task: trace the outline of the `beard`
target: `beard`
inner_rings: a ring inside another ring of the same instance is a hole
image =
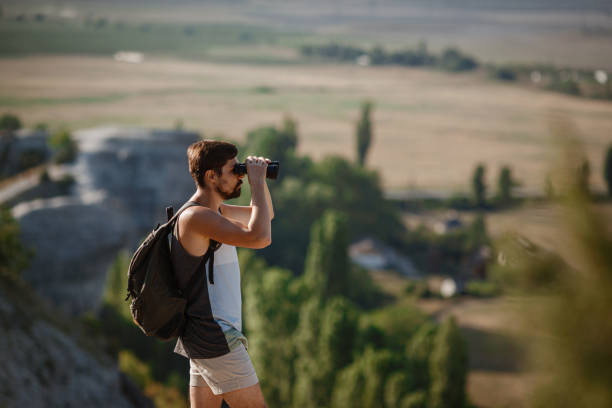
[[[216,190],[224,200],[227,200],[239,197],[241,194],[241,187],[242,181],[239,181],[231,192],[227,192],[222,190],[218,185],[216,188]]]

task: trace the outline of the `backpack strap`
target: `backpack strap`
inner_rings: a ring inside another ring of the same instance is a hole
[[[210,284],[214,284],[214,252],[220,248],[222,244],[219,242],[209,238],[209,246],[207,251],[204,256],[201,264],[200,265],[204,264],[208,259],[208,276]],[[195,201],[189,201],[180,208],[174,216],[171,216],[168,207],[166,210],[169,217],[169,222],[175,222],[178,224],[178,216],[186,209],[193,206],[203,206]],[[187,288],[192,288],[197,282],[200,274],[196,273],[195,272],[188,283]],[[178,225],[177,226],[177,239],[178,237]],[[219,214],[221,211],[219,208]],[[200,266],[197,268],[200,269]]]

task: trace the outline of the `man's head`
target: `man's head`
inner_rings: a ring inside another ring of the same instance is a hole
[[[235,175],[232,170],[236,161],[237,149],[235,145],[226,142],[214,140],[204,140],[192,144],[188,148],[187,152],[189,164],[189,171],[197,186],[203,189],[210,188],[219,193],[223,199],[228,199],[238,197],[240,193],[241,176]]]

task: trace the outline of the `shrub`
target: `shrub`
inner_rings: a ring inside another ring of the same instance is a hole
[[[466,285],[465,290],[467,294],[476,297],[493,297],[499,295],[500,291],[500,287],[496,283],[488,281],[471,281]]]
[[[517,81],[518,74],[511,67],[501,67],[494,67],[490,69],[489,74],[492,78],[499,80],[506,81]]]
[[[19,118],[15,115],[7,113],[8,114],[3,114],[0,118],[0,130],[3,130],[14,131],[22,128],[22,124]]]
[[[78,147],[71,134],[68,130],[63,129],[54,133],[49,140],[49,143],[55,152],[55,163],[69,163],[75,161],[78,151]]]

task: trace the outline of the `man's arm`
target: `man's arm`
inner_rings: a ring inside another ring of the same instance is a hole
[[[223,243],[238,246],[257,249],[267,247],[271,242],[271,236],[270,211],[266,194],[267,187],[265,183],[265,174],[268,163],[264,160],[249,156],[246,161],[252,195],[250,217],[245,225],[239,222],[235,222],[220,215],[211,209],[203,207],[197,207],[183,215],[189,217],[184,221],[199,234]]]
[[[238,222],[244,226],[248,225],[249,221],[250,221],[253,203],[252,198],[249,206],[240,206],[224,204],[221,205],[221,211],[224,216]],[[268,186],[264,181],[265,196],[268,207],[270,214],[270,219],[274,219],[274,212],[273,205],[270,192]]]

